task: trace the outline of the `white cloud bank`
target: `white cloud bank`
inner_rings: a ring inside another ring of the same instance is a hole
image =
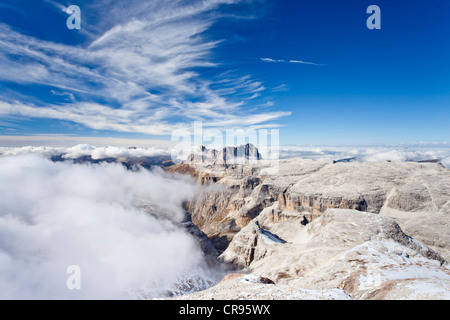
[[[439,160],[445,167],[450,168],[450,146],[445,143],[435,145],[424,145],[418,144],[386,146],[362,147],[319,146],[284,146],[280,147],[280,158],[291,158],[295,157],[315,159],[320,159],[327,158],[337,160],[353,158],[357,161],[365,162],[384,161],[392,161],[396,162],[403,161],[420,161]]]
[[[90,156],[95,160],[99,160],[109,158],[137,158],[141,157],[166,156],[170,155],[170,152],[168,148],[157,147],[139,148],[132,148],[116,146],[97,147],[87,144],[81,144],[68,148],[39,147],[31,146],[13,148],[15,147],[0,147],[0,156],[14,156],[30,154],[35,154],[47,158],[51,158],[52,156],[63,155],[63,158],[68,159],[76,159],[85,156]]]
[[[213,276],[206,265],[203,254],[194,238],[176,224],[184,218],[182,202],[191,197],[196,190],[195,184],[186,179],[173,179],[161,173],[147,171],[131,172],[116,164],[88,165],[75,165],[67,163],[55,163],[35,155],[24,155],[13,157],[0,157],[0,299],[94,299],[143,298],[161,294],[162,289],[173,290],[179,279],[194,278],[205,280]],[[66,272],[69,265],[78,265],[81,269],[81,290],[69,290],[65,284],[69,276]],[[153,215],[141,209],[145,205],[151,206]]]
[[[339,146],[303,146],[285,145],[279,147],[279,155],[281,159],[298,157],[300,158],[321,159],[326,158],[336,160],[355,158],[356,161],[366,162],[379,161],[415,161],[438,160],[445,166],[450,168],[450,146],[445,143],[436,145],[430,144],[423,145],[419,144],[388,146],[375,146],[371,147],[351,146],[347,147]],[[172,154],[173,145],[163,145],[151,147],[143,147],[131,148],[120,146],[114,146],[98,147],[87,144],[79,144],[72,147],[66,148],[60,147],[56,148],[52,147],[35,146],[17,147],[0,147],[0,156],[14,156],[30,154],[35,154],[50,159],[52,156],[63,155],[63,158],[70,160],[85,156],[90,156],[95,160],[99,160],[109,158],[133,158],[159,156],[168,156]],[[264,159],[268,159],[267,154],[267,150],[259,149]],[[186,160],[187,156],[172,160]]]
[[[90,145],[82,144],[64,150],[64,158],[70,159],[74,159],[78,158],[82,156],[91,156],[93,160],[109,158],[134,157],[149,157],[163,155],[168,155],[170,154],[168,150],[157,148],[135,148],[129,149],[129,148],[109,146],[110,147],[95,147]]]

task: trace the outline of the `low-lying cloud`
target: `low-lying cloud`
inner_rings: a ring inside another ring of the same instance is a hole
[[[47,159],[34,155],[0,157],[0,289],[0,299],[91,299],[144,298],[158,296],[177,289],[177,284],[184,279],[198,279],[204,283],[214,278],[213,272],[208,268],[198,242],[177,223],[185,219],[182,203],[195,194],[197,186],[187,178],[173,178],[161,172],[143,170],[138,172],[128,171],[120,164],[74,164],[66,162],[53,163]],[[72,265],[78,266],[81,271],[81,290],[69,290],[65,284],[69,276],[66,269]]]
[[[149,157],[163,155],[168,155],[170,154],[168,150],[153,147],[149,148],[132,148],[116,147],[112,146],[108,147],[96,147],[88,145],[78,145],[71,148],[64,150],[64,158],[71,159],[75,159],[84,156],[91,156],[95,160],[109,158],[118,158],[125,157],[123,158],[144,157]]]
[[[336,160],[352,158],[357,161],[365,162],[382,161],[416,161],[439,160],[445,167],[450,168],[450,146],[446,143],[439,144],[420,144],[384,146],[373,146],[369,147],[357,146],[310,146],[290,145],[280,146],[279,151],[279,157],[282,159],[297,157],[311,159],[321,159],[326,158]],[[55,156],[62,155],[63,159],[71,160],[86,156],[90,156],[94,160],[100,160],[110,158],[132,158],[162,156],[170,156],[173,150],[170,146],[164,146],[140,148],[132,148],[115,146],[101,147],[97,147],[87,144],[79,144],[69,148],[59,148],[39,146],[11,147],[0,147],[0,156],[13,156],[31,154],[35,154],[49,159]],[[267,150],[259,149],[264,159],[268,159]],[[179,159],[172,159],[177,161],[181,160],[185,162],[186,156]]]
[[[141,157],[166,156],[171,154],[168,148],[159,147],[137,148],[132,148],[113,146],[101,147],[97,147],[87,144],[80,144],[69,148],[35,147],[36,146],[17,147],[19,148],[11,147],[0,147],[0,156],[13,156],[29,154],[36,154],[48,158],[59,155],[62,155],[64,159],[76,159],[81,157],[88,156],[95,160],[99,160],[109,158],[137,158]]]
[[[436,160],[440,162],[449,169],[450,167],[450,147],[446,143],[435,145],[431,144],[427,145],[418,144],[406,145],[384,146],[362,147],[318,146],[284,146],[280,147],[280,158],[292,158],[297,157],[301,158],[318,159],[326,158],[335,160],[348,159],[353,159],[356,161],[365,162],[388,161],[398,162],[411,161],[425,161]]]

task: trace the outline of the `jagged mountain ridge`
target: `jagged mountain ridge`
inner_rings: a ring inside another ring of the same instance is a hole
[[[255,161],[262,160],[262,157],[257,147],[252,144],[248,143],[237,147],[231,146],[224,147],[219,151],[215,149],[208,149],[204,146],[200,146],[198,150],[190,155],[187,160],[187,164],[204,163],[224,165],[227,165],[251,161]]]

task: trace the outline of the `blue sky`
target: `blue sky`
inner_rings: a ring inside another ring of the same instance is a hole
[[[204,127],[224,129],[237,127],[256,128],[279,128],[281,144],[339,144],[408,143],[422,141],[450,141],[449,125],[450,113],[450,20],[448,16],[450,2],[446,0],[372,1],[328,0],[306,1],[266,0],[146,1],[142,0],[120,1],[2,0],[0,6],[0,135],[61,135],[85,137],[108,137],[142,139],[170,139],[172,130],[191,127],[194,121],[203,121]],[[82,30],[70,30],[65,26],[69,15],[63,11],[71,4],[81,7]],[[381,30],[368,30],[366,8],[373,3],[381,8]]]

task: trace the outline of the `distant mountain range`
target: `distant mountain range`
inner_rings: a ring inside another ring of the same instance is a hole
[[[213,149],[208,149],[204,146],[199,147],[197,151],[191,154],[186,161],[187,164],[197,163],[201,163],[225,165],[240,163],[252,160],[262,160],[262,157],[258,149],[252,143],[235,147],[225,147],[220,151]],[[49,158],[54,162],[59,162],[70,161],[74,163],[99,163],[103,162],[112,163],[120,163],[129,169],[132,169],[138,166],[148,169],[156,166],[165,168],[175,165],[170,155],[144,156],[130,156],[94,158],[90,155],[84,155],[77,157],[68,158],[64,152],[59,154],[53,155]]]
[[[50,158],[53,162],[62,162],[69,161],[75,163],[99,163],[103,162],[112,163],[120,163],[130,170],[135,168],[139,166],[146,169],[150,169],[156,166],[161,167],[168,167],[174,165],[170,155],[151,156],[129,157],[111,157],[100,159],[93,159],[91,155],[82,156],[77,158],[71,159],[64,158],[64,153],[59,155],[55,155]]]

